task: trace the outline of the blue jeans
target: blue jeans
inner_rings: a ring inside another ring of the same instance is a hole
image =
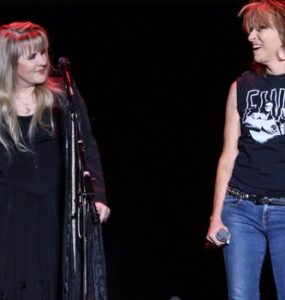
[[[224,224],[228,227],[231,234],[231,243],[223,248],[224,256],[227,279],[229,300],[260,300],[260,295],[259,287],[261,271],[267,249],[268,248],[271,259],[274,278],[278,299],[285,300],[285,206],[269,205],[256,205],[250,201],[240,199],[227,195],[224,202],[222,217]]]

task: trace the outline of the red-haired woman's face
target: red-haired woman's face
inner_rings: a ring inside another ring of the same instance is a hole
[[[254,60],[258,63],[268,66],[279,62],[277,53],[280,48],[282,44],[278,31],[275,27],[266,27],[262,28],[252,28],[249,33],[248,38],[249,42],[251,43],[253,52]]]

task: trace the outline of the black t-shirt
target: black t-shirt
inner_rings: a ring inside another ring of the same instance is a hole
[[[279,75],[272,75],[268,74],[264,76],[256,74],[251,71],[246,71],[237,80],[237,108],[240,116],[241,134],[238,143],[239,153],[235,162],[232,177],[229,183],[231,186],[239,188],[244,191],[261,195],[274,196],[278,197],[285,196],[285,74]]]

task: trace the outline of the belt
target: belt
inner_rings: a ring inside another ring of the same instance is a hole
[[[257,205],[281,205],[285,206],[285,197],[279,198],[265,196],[261,196],[256,194],[249,194],[238,189],[230,187],[227,188],[227,193],[230,195],[243,200],[247,200],[252,202],[256,204]]]

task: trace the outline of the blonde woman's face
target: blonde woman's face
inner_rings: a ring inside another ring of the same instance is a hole
[[[46,51],[41,52],[37,51],[26,51],[18,58],[17,79],[17,84],[16,82],[17,87],[25,87],[34,86],[45,82],[47,78],[48,74],[48,56]]]

